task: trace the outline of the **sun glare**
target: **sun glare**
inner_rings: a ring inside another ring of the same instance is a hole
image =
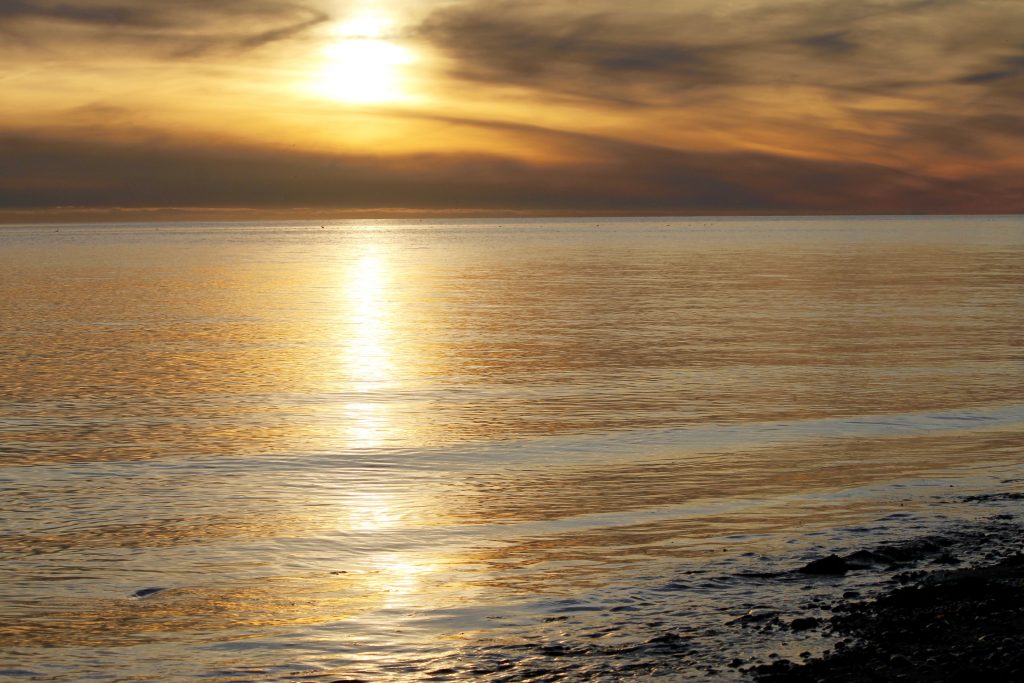
[[[356,103],[375,103],[397,101],[407,97],[404,81],[405,67],[414,61],[414,55],[410,50],[388,39],[389,21],[376,17],[352,19],[339,27],[336,40],[324,48],[322,65],[314,88],[323,96],[342,101]]]
[[[381,400],[394,380],[394,350],[392,296],[387,254],[378,244],[370,243],[354,254],[341,272],[338,303],[344,324],[340,329],[339,362],[348,383],[342,388],[349,396],[341,407],[344,443],[350,448],[376,448],[382,446],[393,434],[391,406]]]

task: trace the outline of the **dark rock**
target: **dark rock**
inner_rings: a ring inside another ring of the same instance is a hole
[[[833,554],[826,557],[815,560],[802,567],[797,570],[801,573],[815,575],[844,575],[850,568],[846,561],[837,555]]]
[[[654,637],[645,642],[651,645],[660,645],[675,648],[681,647],[685,643],[685,639],[681,636],[674,633],[668,632],[658,636]]]
[[[1004,500],[1008,501],[1024,499],[1024,493],[1020,492],[1005,492],[1003,493],[995,493],[967,496],[962,499],[966,502],[986,502]]]
[[[846,556],[845,560],[850,568],[870,568],[879,565],[890,565],[895,563],[895,559],[884,553],[866,550],[859,550]]]
[[[142,598],[150,596],[165,590],[165,588],[161,587],[148,587],[137,590],[131,594],[131,597],[136,598]]]
[[[819,619],[812,617],[795,618],[790,624],[790,628],[794,631],[802,631],[814,628],[820,624]]]
[[[1024,526],[1013,526],[998,535],[978,534],[962,535],[951,541],[935,538],[900,545],[905,557],[951,555],[955,547],[957,555],[975,558],[989,551],[994,562],[980,567],[904,572],[890,590],[873,601],[844,603],[829,620],[828,631],[842,638],[818,657],[801,654],[802,663],[783,665],[777,661],[752,667],[748,673],[757,681],[808,683],[819,681],[845,681],[856,683],[883,681],[999,681],[1024,680],[1024,648],[1019,647],[1024,635],[1024,555],[1017,553],[1017,541],[1024,533]]]
[[[901,668],[907,668],[911,666],[910,660],[906,657],[902,655],[897,654],[893,655],[889,658],[889,664],[896,667]]]

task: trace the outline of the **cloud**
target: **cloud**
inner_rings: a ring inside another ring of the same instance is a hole
[[[697,214],[728,213],[880,213],[895,212],[1022,211],[1020,186],[1005,180],[988,190],[988,177],[952,182],[907,174],[870,164],[820,161],[749,152],[701,154],[600,138],[569,135],[573,144],[590,146],[588,163],[537,164],[489,154],[335,155],[154,139],[128,143],[89,139],[62,139],[56,135],[7,134],[0,139],[6,153],[0,160],[0,207],[11,210],[62,206],[117,207],[171,206],[356,209],[385,207],[428,210],[451,209]],[[558,141],[562,133],[535,128],[531,133]]]
[[[40,19],[52,19],[77,23],[110,26],[132,25],[141,26],[152,25],[153,18],[150,12],[137,6],[125,5],[102,5],[68,2],[50,2],[43,0],[8,0],[0,6],[0,18],[11,20],[27,18]]]
[[[238,47],[245,49],[253,49],[272,43],[289,39],[321,24],[329,20],[327,14],[313,13],[309,18],[277,28],[270,29],[256,34],[239,39],[236,43]]]
[[[736,146],[787,150],[794,155],[882,161],[929,176],[936,166],[961,167],[969,163],[1004,158],[1009,152],[999,150],[1003,138],[1016,136],[1012,122],[995,131],[994,126],[1010,117],[1024,94],[1024,53],[1019,26],[1024,25],[1024,3],[1002,0],[980,3],[963,0],[781,0],[735,3],[705,2],[667,3],[639,0],[631,4],[511,1],[498,3],[473,0],[435,10],[420,23],[415,35],[449,58],[453,77],[483,85],[518,86],[552,102],[565,95],[603,107],[629,105],[615,114],[637,118],[639,130],[650,130],[652,137],[676,140],[680,146],[697,143],[687,129],[718,134]],[[658,112],[657,125],[644,124],[644,111]],[[970,121],[986,121],[990,125],[969,129]]]
[[[656,81],[675,90],[688,87],[729,82],[736,79],[727,65],[711,57],[709,48],[667,39],[643,23],[628,23],[628,17],[609,13],[554,12],[535,4],[500,3],[484,5],[458,6],[435,11],[417,28],[415,34],[456,60],[453,72],[457,77],[481,82],[525,85],[605,99],[623,99],[623,93]]]
[[[600,3],[520,2],[471,2],[440,8],[425,18],[414,34],[451,58],[453,76],[485,83],[517,85],[599,99],[656,102],[667,96],[685,100],[693,88],[728,90],[766,86],[804,86],[832,92],[903,93],[934,83],[934,73],[973,63],[993,51],[992,41],[1014,33],[1012,26],[1024,21],[1024,5],[995,1],[981,6],[964,0],[780,0],[776,2],[729,4],[634,2],[627,6]],[[992,82],[1015,74],[1021,65],[1013,56],[991,70],[964,76],[964,83]]]
[[[317,51],[285,48],[234,60],[235,53],[301,40],[327,39],[328,8],[344,17],[347,6],[319,0],[10,0],[0,4],[0,36],[15,35],[23,44],[9,48],[12,113],[0,126],[0,205],[8,207],[88,206],[325,207],[667,213],[759,213],[1021,210],[1019,173],[1024,146],[1018,111],[1024,92],[1024,4],[1016,0],[761,0],[664,2],[649,0],[462,1],[433,4],[396,3],[418,22],[387,36],[424,57],[406,75],[417,96],[392,110],[314,101],[313,96],[293,96],[316,69]],[[351,145],[349,155],[269,149],[274,140],[312,145],[320,129],[331,145]],[[197,129],[250,138],[246,144],[183,137]],[[265,76],[267,88],[239,88],[237,79]],[[443,147],[449,153],[417,154],[402,150]],[[391,155],[368,153],[369,138]],[[179,68],[166,58],[193,60]]]
[[[984,70],[968,74],[957,79],[958,83],[973,85],[986,84],[1013,79],[1019,79],[1024,78],[1024,48],[1020,48],[1015,54],[1000,58],[993,64]]]
[[[804,36],[793,41],[795,44],[805,46],[825,55],[836,56],[849,54],[855,52],[858,46],[856,42],[851,39],[851,32],[846,30]]]
[[[25,41],[44,42],[57,26],[85,32],[79,37],[86,43],[100,41],[105,46],[124,42],[175,57],[195,57],[214,50],[240,51],[258,48],[271,43],[287,40],[328,21],[328,14],[315,7],[295,3],[270,0],[226,0],[219,2],[202,2],[198,0],[114,0],[106,3],[42,0],[8,0],[0,5],[0,19],[7,23],[6,32]],[[89,31],[104,31],[100,36]]]

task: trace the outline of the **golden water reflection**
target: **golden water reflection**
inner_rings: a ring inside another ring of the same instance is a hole
[[[403,515],[392,494],[387,492],[368,492],[356,490],[344,496],[339,517],[339,527],[343,529],[368,532],[380,531],[398,526],[408,514]]]
[[[443,565],[441,561],[395,553],[382,555],[376,558],[373,585],[380,592],[382,609],[425,607],[438,598],[429,589],[430,584],[437,581],[436,576]]]
[[[384,445],[393,426],[386,393],[394,382],[394,304],[390,295],[390,270],[387,255],[380,243],[370,243],[362,246],[359,254],[342,267],[338,295],[343,373],[347,385],[340,388],[343,395],[361,397],[345,401],[342,412],[344,440],[349,447],[372,448]]]

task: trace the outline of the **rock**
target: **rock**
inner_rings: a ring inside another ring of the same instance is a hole
[[[904,655],[896,654],[891,656],[889,660],[889,664],[895,667],[902,668],[906,668],[911,666],[911,662]]]
[[[870,568],[882,565],[892,565],[896,561],[890,556],[880,552],[865,550],[859,550],[845,557],[849,568]]]
[[[136,598],[142,598],[147,597],[165,590],[165,588],[161,587],[148,587],[137,590],[131,594],[131,597]]]
[[[819,625],[819,619],[812,617],[795,618],[790,624],[790,628],[794,631],[802,631],[810,629]]]
[[[668,646],[674,648],[679,648],[685,643],[685,639],[676,633],[667,632],[659,636],[653,637],[646,641],[647,644]]]
[[[986,565],[901,573],[882,595],[870,601],[847,604],[827,621],[829,632],[842,638],[817,658],[801,653],[801,663],[785,666],[776,661],[756,666],[748,673],[753,680],[765,683],[811,683],[819,681],[849,681],[853,683],[870,683],[876,681],[999,681],[1024,680],[1024,648],[1019,647],[1024,630],[1024,560],[1015,547],[1024,536],[1024,526],[1016,525],[1004,536],[992,539],[976,534],[954,543],[934,537],[902,544],[898,548],[920,551],[918,558],[942,564],[945,554],[965,560],[989,551],[997,561]],[[1013,546],[985,547],[989,543],[1002,543],[1004,538],[1013,542]],[[801,621],[795,620],[789,624],[794,631]]]
[[[826,557],[815,560],[802,567],[797,570],[801,573],[815,575],[844,575],[850,568],[846,561],[837,555],[833,554]]]

